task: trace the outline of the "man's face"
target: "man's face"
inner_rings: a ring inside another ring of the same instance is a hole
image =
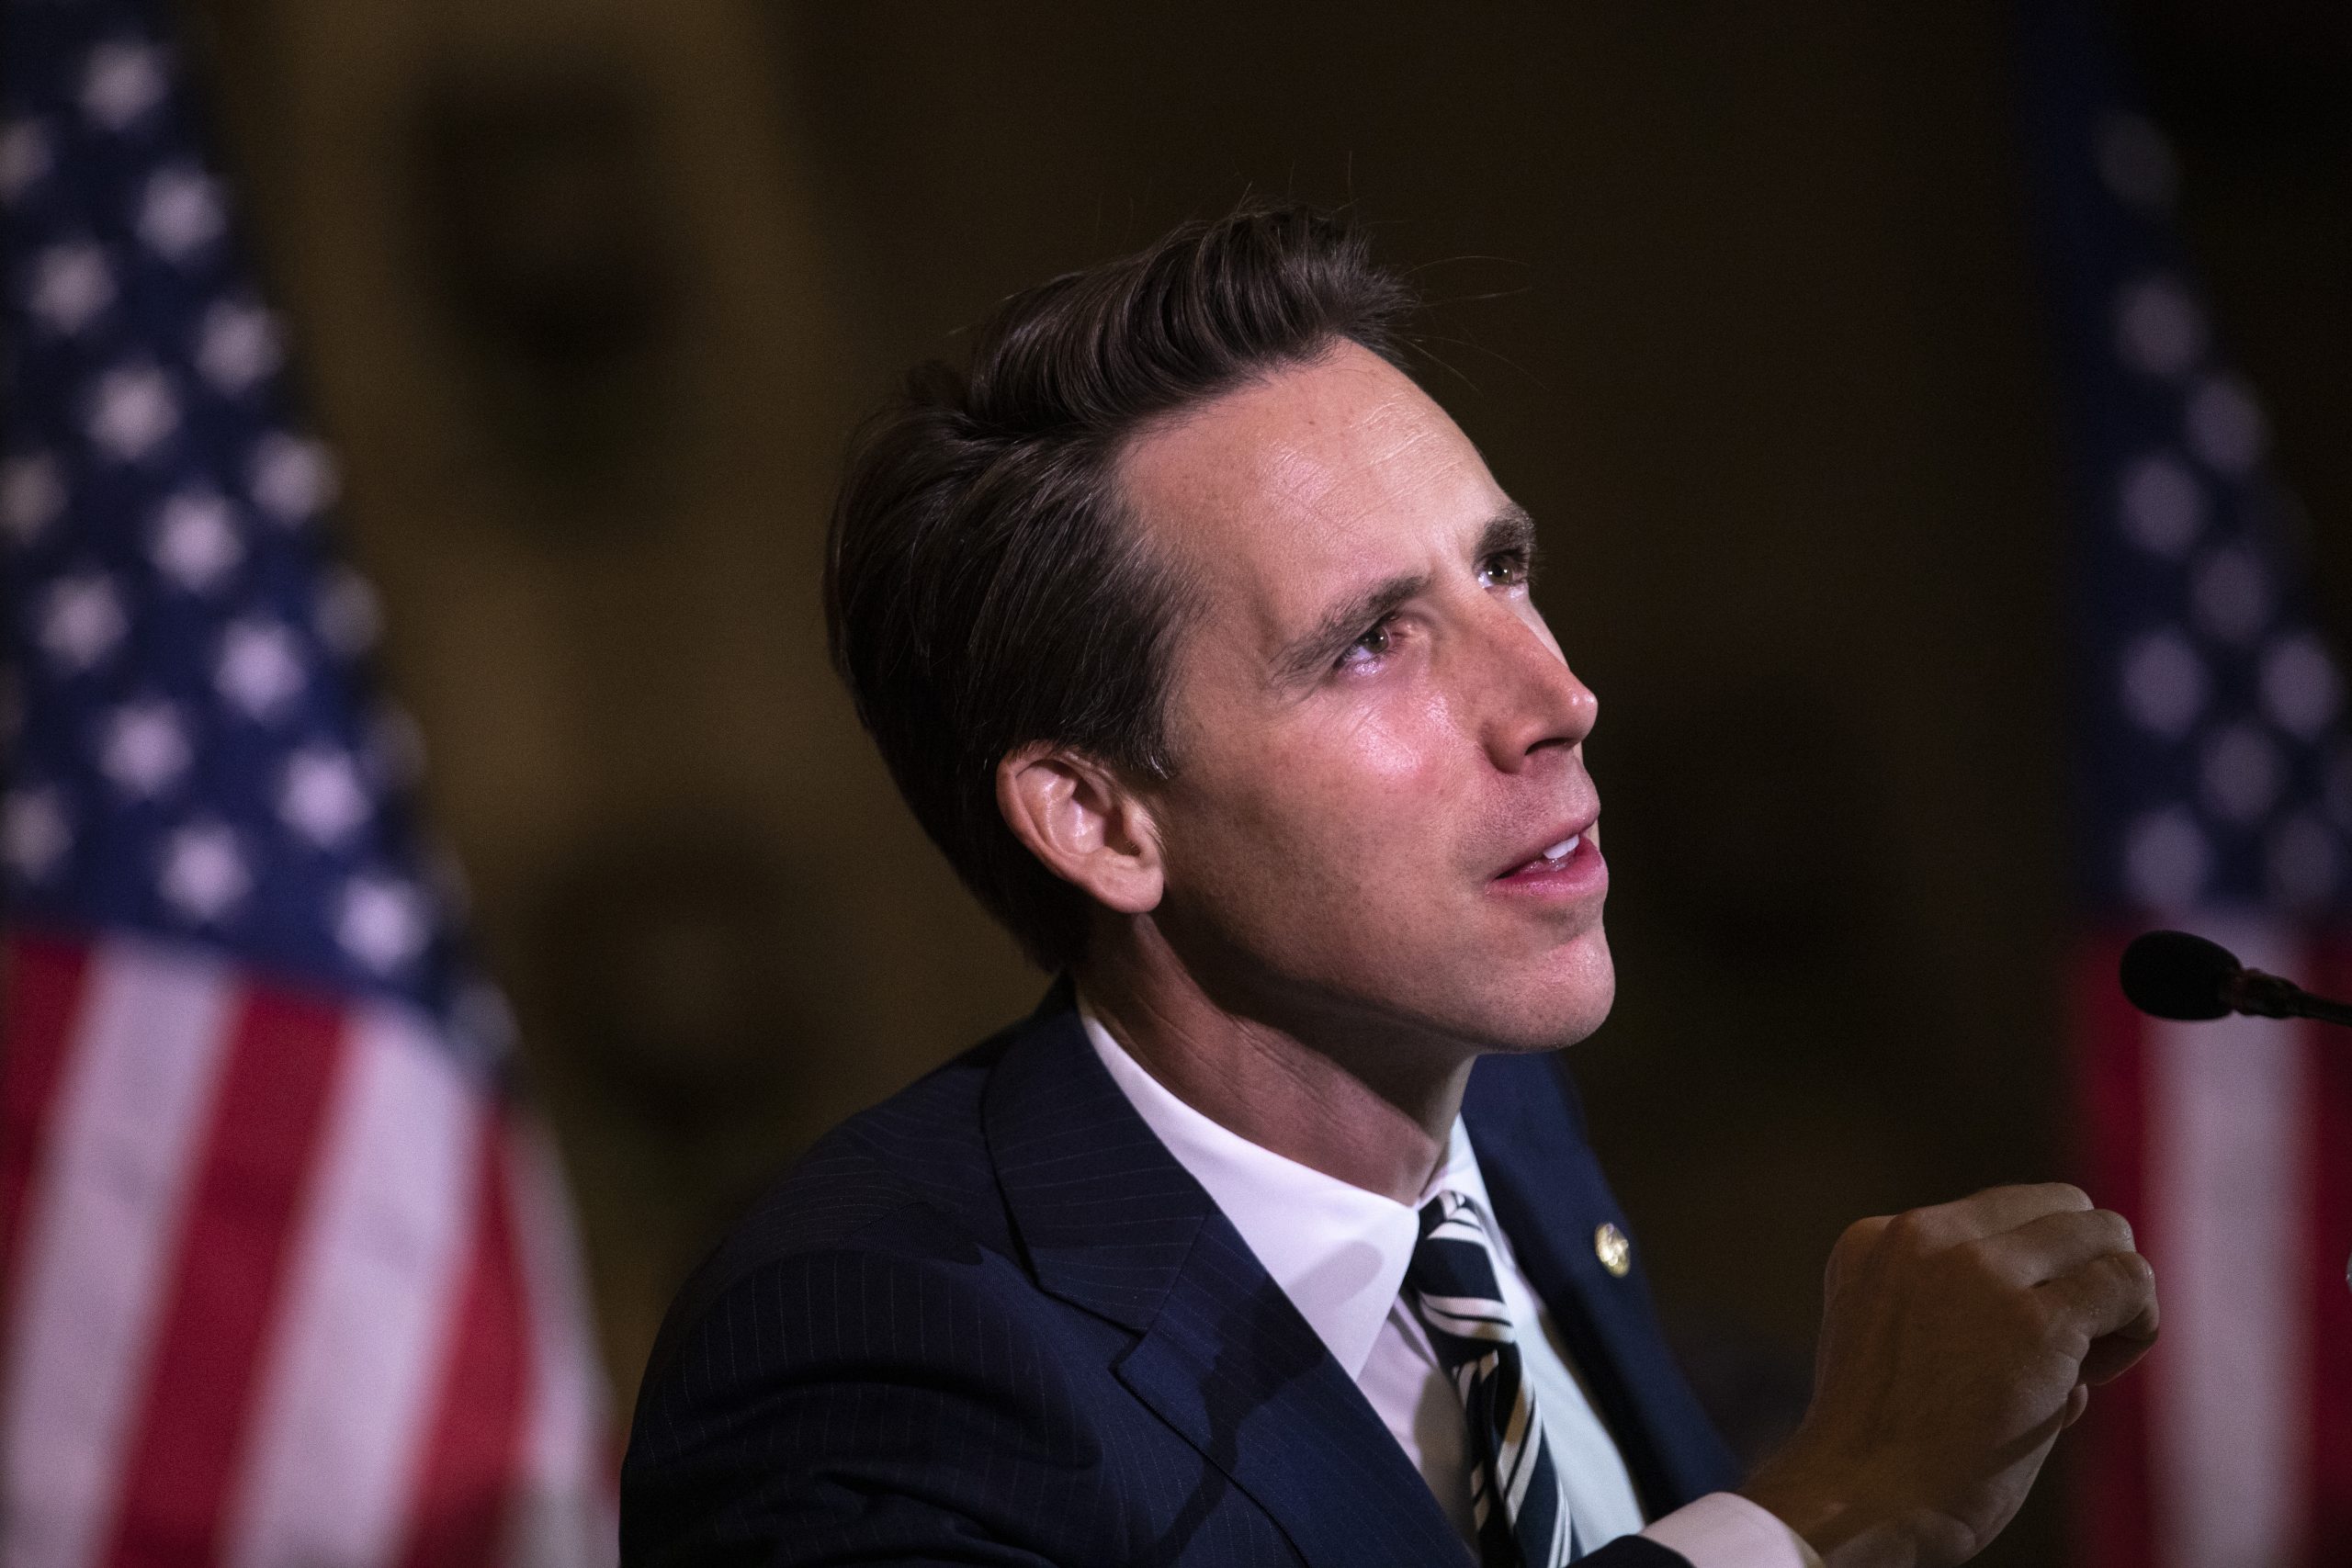
[[[1198,583],[1200,611],[1179,645],[1172,691],[1175,776],[1147,792],[1161,847],[1166,886],[1155,919],[1219,1002],[1287,1026],[1312,1022],[1446,1039],[1474,1049],[1549,1047],[1581,1038],[1605,1017],[1614,983],[1601,918],[1607,879],[1593,829],[1600,804],[1581,755],[1597,701],[1572,673],[1529,592],[1532,529],[1453,422],[1408,378],[1362,347],[1345,343],[1315,364],[1283,370],[1142,435],[1123,457],[1120,480],[1152,540]]]

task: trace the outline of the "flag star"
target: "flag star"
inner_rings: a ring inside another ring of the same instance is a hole
[[[281,335],[275,318],[266,308],[247,301],[221,300],[209,308],[199,331],[195,357],[199,371],[213,387],[225,393],[237,395],[276,370],[282,360]]]
[[[2190,586],[2191,606],[2199,628],[2215,638],[2233,643],[2248,642],[2262,630],[2272,607],[2271,582],[2264,564],[2251,550],[2231,547],[2214,550],[2195,569]]]
[[[151,557],[158,570],[178,586],[191,592],[205,592],[218,585],[240,563],[244,552],[228,500],[209,491],[183,491],[166,502],[157,515],[151,541]]]
[[[84,110],[94,120],[110,130],[122,130],[162,102],[167,85],[158,50],[149,44],[133,39],[101,45],[91,51],[83,82],[81,100]]]
[[[26,883],[37,883],[46,878],[62,862],[72,846],[73,837],[62,802],[56,791],[43,788],[22,788],[10,792],[6,799],[4,823],[0,823],[0,847],[10,868]]]
[[[109,716],[100,747],[100,769],[123,793],[137,797],[153,797],[182,777],[192,760],[191,745],[182,718],[170,704],[158,700],[142,700],[127,705]]]
[[[220,238],[225,228],[223,203],[217,183],[198,168],[181,166],[159,171],[150,178],[143,196],[138,223],[140,238],[152,249],[172,261],[184,261]]]
[[[2128,833],[2124,854],[2127,883],[2143,902],[2160,909],[2181,908],[2192,903],[2204,886],[2209,872],[2211,856],[2205,835],[2187,811],[2174,807],[2147,815],[2132,825]]]
[[[220,694],[252,718],[264,723],[279,716],[303,688],[305,678],[301,659],[290,630],[279,623],[249,620],[231,626],[224,634],[214,679]]]
[[[29,311],[49,329],[63,337],[76,334],[111,304],[117,295],[112,274],[102,247],[87,242],[69,242],[48,247],[34,260],[28,298]]]
[[[2263,457],[2268,439],[2267,423],[2258,404],[2245,385],[2232,377],[2212,377],[2200,383],[2189,398],[2186,419],[2187,436],[2191,448],[2216,469],[2228,475],[2249,471]]]
[[[176,429],[179,422],[178,402],[163,370],[151,365],[126,367],[109,372],[100,378],[89,426],[90,437],[107,453],[123,461],[134,461],[145,456]]]
[[[40,613],[40,642],[51,658],[67,674],[87,671],[117,646],[129,629],[127,617],[117,589],[110,579],[95,573],[63,578],[51,586]]]
[[[300,750],[288,761],[278,802],[280,819],[322,849],[331,849],[344,841],[368,819],[370,803],[356,764],[345,750],[321,745]]]
[[[349,569],[333,570],[318,594],[315,621],[322,637],[337,652],[347,658],[364,653],[373,646],[380,629],[380,611],[377,595],[362,576]]]
[[[2143,115],[2115,111],[2103,118],[2097,130],[2094,156],[2100,176],[2112,194],[2133,206],[2157,212],[2169,208],[2174,200],[2178,179],[2173,152],[2160,130]]]
[[[244,851],[235,831],[218,823],[190,825],[172,832],[164,847],[159,889],[164,898],[185,918],[201,924],[215,921],[243,901],[252,886],[252,874]]]
[[[51,169],[53,160],[46,130],[36,121],[26,119],[14,122],[0,131],[0,201],[11,204]]]
[[[2143,547],[2165,558],[2177,558],[2193,542],[2205,521],[2206,499],[2202,484],[2186,464],[2168,455],[2157,452],[2141,459],[2125,471],[2120,489],[2120,513],[2128,536]]]
[[[256,443],[250,472],[254,499],[266,511],[290,525],[307,522],[332,502],[337,486],[332,462],[320,444],[280,431],[267,434]]]
[[[2273,891],[2290,908],[2308,909],[2322,905],[2335,893],[2343,877],[2344,845],[2340,837],[2323,821],[2309,814],[2298,814],[2281,824],[2269,837],[2267,868]]]
[[[21,547],[33,542],[63,510],[66,495],[62,468],[54,457],[48,453],[29,453],[8,458],[0,468],[0,521],[12,543]]]
[[[2273,646],[2264,660],[2259,682],[2267,713],[2285,729],[2307,739],[2315,738],[2335,719],[2342,698],[2342,682],[2334,661],[2314,637],[2305,632]]]
[[[431,881],[443,907],[462,919],[471,905],[471,887],[462,863],[447,842],[435,842],[428,857]]]
[[[2277,745],[2266,732],[2253,725],[2233,725],[2211,736],[2205,748],[2199,767],[2205,799],[2216,815],[2228,821],[2243,824],[2256,820],[2267,811],[2278,797],[2283,775],[2283,764]]]
[[[2117,349],[2128,365],[2155,377],[2177,378],[2191,370],[2205,353],[2209,334],[2204,314],[2184,285],[2177,278],[2157,276],[2124,288],[2116,306]]]
[[[345,887],[334,924],[338,942],[352,957],[379,974],[390,974],[412,963],[423,951],[429,938],[429,913],[424,895],[411,884],[388,877],[364,876],[352,879]]]
[[[371,764],[379,776],[398,785],[411,785],[422,777],[425,761],[424,732],[412,715],[388,704],[375,714],[371,727],[369,753]]]
[[[2126,653],[2122,667],[2122,696],[2125,708],[2143,727],[2168,739],[2177,739],[2186,734],[2205,705],[2210,682],[2205,663],[2185,637],[2166,629],[2144,637]]]

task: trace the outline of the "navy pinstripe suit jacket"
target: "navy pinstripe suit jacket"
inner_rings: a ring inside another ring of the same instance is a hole
[[[829,1134],[754,1210],[689,1283],[667,1319],[639,1394],[622,1486],[622,1556],[629,1566],[955,1563],[959,1565],[1311,1564],[1313,1568],[1459,1567],[1470,1555],[1397,1442],[1212,1201],[1135,1113],[1090,1048],[1065,984],[1034,1015]],[[1586,1141],[1573,1092],[1555,1058],[1494,1057],[1476,1067],[1464,1112],[1501,1225],[1560,1329],[1652,1517],[1735,1481],[1732,1464],[1661,1340],[1640,1269],[1612,1279],[1595,1258],[1595,1227],[1623,1220]],[[1682,1563],[1653,1542],[1628,1539],[1584,1559],[1600,1568]]]

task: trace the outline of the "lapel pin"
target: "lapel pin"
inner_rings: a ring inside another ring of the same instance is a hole
[[[1631,1267],[1631,1243],[1625,1234],[1614,1223],[1604,1223],[1594,1232],[1594,1250],[1599,1260],[1611,1276],[1622,1279],[1627,1275]]]

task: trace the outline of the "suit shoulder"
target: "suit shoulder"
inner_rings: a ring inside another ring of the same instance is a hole
[[[1017,1024],[971,1048],[878,1104],[854,1114],[823,1136],[754,1202],[689,1278],[668,1312],[652,1359],[660,1366],[684,1335],[738,1284],[794,1256],[822,1252],[866,1250],[952,1261],[977,1261],[979,1249],[1010,1250],[1009,1230],[987,1152],[979,1108],[989,1075],[1021,1028]]]

